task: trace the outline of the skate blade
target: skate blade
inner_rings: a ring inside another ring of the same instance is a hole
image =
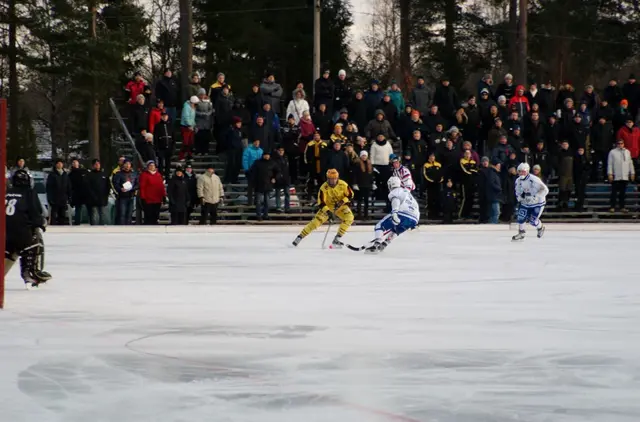
[[[37,289],[38,287],[38,283],[25,283],[25,289],[29,291],[32,290]]]

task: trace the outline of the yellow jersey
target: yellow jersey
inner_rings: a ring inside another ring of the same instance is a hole
[[[318,206],[320,206],[323,211],[335,211],[335,205],[341,202],[348,203],[354,197],[354,193],[347,183],[339,179],[337,183],[333,188],[326,181],[320,188],[318,194]]]

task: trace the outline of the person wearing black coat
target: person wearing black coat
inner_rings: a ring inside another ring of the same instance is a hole
[[[85,175],[86,203],[88,209],[90,222],[91,225],[106,225],[108,220],[107,213],[107,208],[110,189],[110,183],[108,175],[102,170],[100,160],[94,159],[92,169]]]
[[[175,124],[177,109],[179,102],[179,84],[173,76],[171,69],[166,68],[163,77],[155,84],[155,92],[156,100],[164,100],[165,108],[169,116],[170,124]]]
[[[573,160],[573,174],[576,198],[575,211],[580,212],[584,210],[584,204],[586,192],[586,187],[590,177],[591,171],[591,163],[586,156],[584,147],[579,147]]]
[[[278,175],[278,170],[276,165],[271,159],[270,151],[264,150],[262,159],[256,161],[251,170],[251,176],[253,179],[253,183],[255,195],[256,211],[256,216],[258,221],[267,220],[269,219],[268,210],[269,212],[269,193],[273,190],[274,184]]]
[[[450,80],[444,76],[441,80],[441,84],[436,88],[434,96],[433,103],[437,105],[441,114],[451,125],[455,124],[455,113],[460,107],[460,102],[456,91],[454,87],[450,85]]]
[[[339,175],[345,175],[349,168],[349,161],[347,156],[342,149],[342,144],[336,142],[332,144],[332,148],[327,151],[326,152],[324,164],[322,172],[325,173],[329,169],[336,169]]]
[[[440,113],[438,105],[434,104],[430,108],[429,113],[425,116],[422,117],[422,121],[425,123],[427,131],[430,134],[434,133],[438,124],[442,125],[443,129],[446,130],[449,126],[446,121]]]
[[[137,99],[137,101],[131,108],[131,134],[135,142],[139,143],[143,141],[143,137],[147,130],[149,121],[149,109],[145,103],[144,95],[140,94]]]
[[[364,94],[361,90],[357,90],[353,101],[349,104],[348,111],[349,118],[356,123],[357,128],[360,135],[364,135],[364,131],[366,126],[369,121],[367,117],[368,115],[368,106],[364,99]]]
[[[327,105],[324,103],[319,103],[317,107],[315,112],[312,116],[312,120],[315,126],[319,131],[322,139],[329,139],[333,128],[333,125],[331,119],[331,114],[327,110]]]
[[[289,115],[288,118],[287,124],[281,128],[281,134],[282,144],[288,160],[289,174],[290,180],[296,183],[298,179],[298,170],[300,166],[300,159],[301,154],[300,149],[300,138],[301,134],[300,127],[295,123],[295,119],[293,115]]]
[[[411,170],[412,176],[415,183],[418,197],[422,197],[424,190],[423,186],[424,186],[422,174],[422,170],[424,165],[427,161],[429,154],[429,148],[426,142],[422,137],[422,133],[418,128],[413,132],[411,141],[409,141],[407,150],[412,158],[412,162],[415,168]]]
[[[189,198],[197,198],[197,177],[193,171],[191,164],[187,164],[184,173],[184,177],[187,184],[188,190]],[[187,204],[186,215],[186,224],[189,224],[190,217],[196,204],[194,203],[197,201],[191,201]]]
[[[554,112],[554,108],[555,100],[554,96],[555,94],[555,88],[549,83],[547,84],[542,84],[537,97],[536,101],[540,108],[540,112],[544,115],[547,116]]]
[[[214,106],[215,113],[214,122],[214,136],[216,140],[218,153],[224,150],[224,140],[226,136],[226,131],[229,129],[232,122],[232,113],[234,100],[231,94],[230,95],[228,85],[224,85],[221,91],[217,96]]]
[[[443,217],[443,224],[452,224],[454,216],[455,211],[457,207],[456,203],[457,201],[457,195],[452,179],[448,179],[443,187],[441,194],[441,198],[440,202],[442,207]]]
[[[478,222],[481,224],[487,224],[489,221],[489,217],[491,209],[490,203],[488,202],[487,183],[490,176],[489,158],[485,156],[481,158],[481,160],[476,179],[478,198],[479,218]]]
[[[278,146],[273,161],[277,170],[274,187],[275,189],[275,200],[276,212],[282,212],[281,203],[281,190],[284,197],[284,213],[290,213],[290,188],[291,182],[288,158],[287,158],[284,146]]]
[[[605,180],[607,176],[608,156],[610,150],[612,149],[614,141],[614,133],[611,121],[607,121],[603,116],[591,127],[591,143],[593,163],[592,172],[592,177],[594,181],[601,181]],[[602,166],[600,172],[598,172],[600,162]]]
[[[567,138],[569,141],[571,147],[574,151],[581,147],[585,149],[589,134],[589,128],[585,128],[585,127],[582,123],[582,118],[580,114],[576,114],[574,117],[574,124],[570,127],[570,131]]]
[[[158,165],[158,170],[162,173],[164,178],[168,178],[171,164],[171,158],[173,147],[173,141],[172,136],[173,130],[172,123],[169,119],[168,113],[163,112],[160,122],[157,123],[154,128],[154,136]]]
[[[265,101],[262,94],[260,90],[260,84],[253,84],[251,93],[247,97],[245,102],[245,106],[249,113],[251,120],[252,124],[257,115],[262,109]]]
[[[147,163],[148,161],[152,161],[156,162],[157,159],[155,146],[153,145],[154,135],[148,132],[145,136],[145,142],[141,143],[138,147],[138,152],[142,158],[143,162]]]
[[[336,111],[349,106],[351,100],[353,95],[351,86],[346,78],[346,73],[344,70],[340,70],[338,74],[338,78],[335,82],[334,97],[334,105],[333,110]]]
[[[378,106],[378,110],[382,110],[384,112],[386,120],[388,120],[396,134],[398,130],[398,125],[399,119],[397,107],[395,105],[391,100],[390,94],[385,93],[381,102]]]
[[[70,179],[68,174],[63,167],[64,163],[61,159],[57,159],[55,165],[55,169],[48,175],[46,185],[47,201],[49,205],[50,213],[50,220],[52,225],[66,225],[69,221],[65,221],[66,213],[72,191]]]
[[[269,129],[265,123],[264,116],[258,115],[255,122],[252,126],[249,133],[248,142],[252,143],[256,140],[260,140],[260,145],[263,151],[267,151],[271,152],[275,144],[272,133]]]
[[[238,117],[232,117],[233,124],[226,134],[226,157],[227,163],[225,173],[224,183],[237,183],[242,165],[243,143],[242,120]]]
[[[69,178],[71,185],[71,192],[70,205],[75,208],[73,225],[81,225],[81,220],[82,210],[85,205],[88,209],[86,194],[85,177],[87,173],[86,169],[82,167],[77,159],[74,159],[69,174]]]
[[[533,152],[533,164],[540,166],[541,170],[541,177],[544,183],[546,183],[549,177],[551,170],[551,158],[549,153],[546,148],[543,140],[539,140]]]
[[[370,161],[368,152],[365,150],[361,150],[359,154],[359,162],[354,167],[354,180],[355,182],[353,186],[355,193],[357,216],[358,219],[368,219],[369,213],[369,207],[374,180],[373,166]],[[364,207],[364,214],[361,213]]]
[[[328,69],[324,71],[322,76],[315,81],[314,88],[314,104],[316,111],[321,103],[326,105],[328,114],[331,115],[332,113],[333,104],[335,87],[334,82],[330,78],[330,72]]]
[[[623,86],[622,90],[623,96],[629,103],[629,109],[632,116],[634,117],[637,115],[638,109],[640,105],[640,85],[637,81],[635,76],[632,72],[629,76],[628,81]]]
[[[501,173],[501,163],[497,160],[493,160],[492,164],[488,172],[485,187],[485,193],[487,204],[490,206],[489,219],[490,224],[498,224],[500,215],[501,205],[503,201]]]
[[[610,105],[614,107],[619,107],[620,101],[624,98],[622,90],[618,83],[616,78],[612,78],[609,82],[608,86],[604,90],[603,94],[602,99],[607,101]]]
[[[169,209],[171,217],[171,225],[188,225],[187,214],[187,210],[191,204],[192,198],[189,192],[189,181],[185,179],[184,173],[181,168],[177,168],[174,173],[168,184],[167,193],[169,200]]]

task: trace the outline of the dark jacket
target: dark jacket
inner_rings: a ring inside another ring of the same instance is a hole
[[[506,98],[508,104],[510,100],[515,94],[516,86],[518,86],[514,83],[510,84],[512,85],[507,85],[507,84],[503,82],[499,84],[495,93],[495,98],[497,102],[498,97],[503,96],[507,97]]]
[[[72,189],[69,175],[65,170],[60,173],[54,169],[54,171],[50,173],[47,178],[46,190],[48,203],[52,206],[64,206],[68,204],[72,194]]]
[[[334,93],[335,87],[333,81],[329,78],[325,78],[322,76],[316,80],[314,84],[314,104],[317,109],[320,104],[325,104],[330,111],[333,105]]]
[[[287,187],[291,184],[290,181],[289,165],[288,160],[286,156],[281,156],[276,153],[271,160],[275,164],[277,171],[275,187],[280,188]]]
[[[131,129],[133,137],[140,136],[143,130],[147,130],[148,126],[149,118],[149,110],[146,105],[141,105],[137,103],[132,106],[131,113]]]
[[[570,148],[567,150],[560,149],[559,154],[559,160],[558,175],[560,179],[560,184],[565,183],[569,183],[572,181],[573,171],[573,165],[574,153]]]
[[[403,113],[399,121],[398,126],[397,134],[403,141],[403,148],[413,139],[413,133],[415,130],[419,130],[423,139],[428,136],[428,132],[426,124],[420,119],[416,121],[412,121],[410,114]]]
[[[412,161],[416,169],[422,169],[423,165],[427,162],[428,156],[428,148],[427,144],[423,139],[417,140],[411,139],[408,143],[408,148],[412,157]]]
[[[397,128],[398,118],[398,113],[397,108],[392,101],[386,102],[384,100],[379,104],[378,109],[383,111],[385,115],[386,120],[388,120],[394,130],[398,129]]]
[[[413,105],[422,115],[426,115],[429,111],[430,106],[433,102],[433,94],[431,90],[425,85],[417,85],[413,90],[411,94],[410,101]]]
[[[354,168],[354,179],[356,183],[360,189],[371,189],[373,185],[374,175],[373,171],[373,167],[368,159],[367,161],[360,161]]]
[[[145,143],[140,143],[138,147],[138,152],[139,152],[142,159],[145,163],[151,160],[156,161],[156,151],[154,146],[153,143],[149,142],[143,142]]]
[[[551,162],[550,157],[548,151],[544,149],[540,151],[536,149],[533,152],[533,164],[541,166],[541,173],[545,178],[549,175],[551,168]]]
[[[634,116],[637,111],[640,101],[640,84],[637,82],[632,84],[628,82],[623,85],[622,91],[624,99],[627,99],[629,103],[629,108]]]
[[[503,170],[506,164],[509,159],[510,154],[515,151],[511,145],[507,144],[499,144],[493,149],[491,154],[492,158],[497,158],[503,165]]]
[[[603,95],[603,99],[607,100],[609,106],[613,108],[617,108],[623,98],[623,94],[622,90],[620,86],[616,84],[615,86],[608,85],[604,90]]]
[[[578,124],[574,122],[574,123],[569,134],[568,139],[570,146],[575,150],[581,147],[585,148],[586,144],[589,134],[589,129],[584,127],[582,124]]]
[[[256,94],[252,91],[247,97],[245,102],[245,106],[249,113],[252,119],[254,119],[258,112],[263,109],[264,99],[262,94],[259,90]]]
[[[287,124],[281,128],[281,134],[282,144],[285,149],[285,152],[290,155],[299,155],[299,147],[300,129],[298,125],[291,125]]]
[[[318,110],[312,115],[312,120],[315,126],[319,130],[322,139],[328,139],[332,131],[331,116],[327,110],[323,113]]]
[[[186,171],[184,174],[184,178],[187,184],[187,188],[189,196],[190,202],[188,205],[189,208],[193,208],[195,204],[194,203],[195,199],[198,198],[197,193],[197,176],[192,172],[190,176]]]
[[[529,122],[525,127],[524,133],[524,137],[530,149],[534,149],[539,141],[545,141],[544,125],[539,121],[537,123]]]
[[[235,127],[232,127],[226,132],[225,145],[226,148],[231,150],[238,151],[243,151],[243,143],[242,141],[244,136],[242,130]]]
[[[117,196],[120,198],[132,198],[135,196],[135,192],[139,189],[138,177],[136,173],[132,170],[127,172],[128,171],[121,170],[113,176],[112,183]],[[128,191],[124,192],[123,186],[126,182],[130,182],[133,188]]]
[[[168,184],[167,195],[169,199],[169,206],[170,212],[186,212],[192,200],[189,190],[189,182],[184,175],[181,177],[174,175],[170,180]]]
[[[260,147],[263,151],[267,151],[271,153],[275,145],[272,133],[265,124],[258,126],[255,122],[251,128],[249,134],[248,140],[249,144],[256,140],[260,140]]]
[[[428,133],[433,133],[437,130],[435,129],[438,124],[443,124],[443,131],[446,131],[448,126],[446,120],[442,116],[439,110],[435,115],[430,112],[425,116],[424,115],[422,119],[426,126]]]
[[[436,89],[434,94],[433,103],[437,105],[442,116],[446,119],[452,119],[455,113],[460,106],[460,102],[456,91],[453,86],[450,85],[445,87],[444,85],[440,84]]]
[[[230,94],[226,96],[221,93],[218,96],[214,105],[215,113],[215,124],[222,128],[226,128],[231,124],[232,120],[233,99]]]
[[[359,100],[355,99],[350,103],[348,111],[349,111],[349,118],[356,123],[358,128],[358,132],[362,135],[364,135],[364,131],[369,120],[368,118],[367,105],[364,99]]]
[[[554,107],[555,102],[554,99],[555,90],[548,88],[540,88],[537,96],[538,98],[536,99],[537,103],[540,107],[540,111],[547,116],[552,113],[555,112]]]
[[[276,164],[273,160],[262,158],[253,165],[251,172],[251,176],[253,180],[255,192],[260,193],[265,193],[271,191],[273,187],[272,179],[276,179],[278,171]]]
[[[337,151],[332,148],[326,151],[325,160],[324,162],[323,171],[326,171],[333,168],[337,170],[340,175],[346,174],[349,168],[350,163],[348,158],[346,154],[342,149]]]
[[[591,130],[591,147],[596,151],[603,152],[607,152],[613,147],[614,137],[613,125],[610,121],[606,121],[603,125],[598,122],[594,124]]]
[[[364,93],[364,100],[367,106],[367,119],[368,121],[375,118],[375,113],[378,108],[378,106],[382,100],[383,96],[383,92],[378,88],[378,90],[374,91],[370,89]]]
[[[384,134],[385,139],[391,139],[395,140],[397,137],[389,121],[385,119],[379,121],[376,119],[372,119],[367,125],[365,129],[365,136],[369,139],[375,139],[378,134]],[[380,110],[377,111],[380,112]]]
[[[163,100],[166,107],[177,107],[179,101],[178,94],[179,90],[177,81],[173,77],[169,78],[163,75],[161,79],[157,81],[155,88],[155,95],[158,100]]]
[[[502,189],[502,181],[499,172],[494,168],[489,168],[489,170],[486,174],[487,178],[486,179],[485,191],[486,199],[488,203],[499,202],[503,202]]]
[[[166,151],[171,150],[173,146],[172,133],[172,123],[168,120],[165,122],[161,120],[160,122],[155,125],[154,130],[154,140],[156,147],[158,151]]]
[[[95,169],[88,172],[85,177],[86,184],[86,205],[90,207],[103,207],[108,205],[108,201],[110,190],[110,184],[108,175],[102,170],[97,171]]]
[[[84,179],[87,173],[87,170],[83,168],[72,168],[69,173],[69,178],[71,185],[71,195],[70,204],[75,207],[81,205],[87,204],[85,179]]]
[[[338,77],[335,82],[334,87],[334,111],[338,111],[344,107],[348,107],[352,96],[352,88],[346,79],[341,81]]]
[[[573,172],[574,180],[576,184],[581,183],[585,183],[589,180],[591,172],[591,162],[587,158],[586,154],[581,155],[575,154],[573,161]]]

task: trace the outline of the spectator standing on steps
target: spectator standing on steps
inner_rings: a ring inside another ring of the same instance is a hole
[[[136,98],[136,103],[132,105],[131,112],[131,134],[137,144],[143,142],[143,137],[147,132],[149,120],[149,110],[145,103],[146,100],[144,94],[139,94]]]
[[[576,200],[575,211],[580,212],[584,210],[584,204],[586,192],[586,187],[590,177],[591,171],[591,163],[585,153],[585,147],[579,147],[574,158],[574,179],[576,195]]]
[[[215,102],[215,130],[214,128],[216,143],[216,153],[219,154],[225,151],[224,147],[225,145],[224,141],[227,132],[230,128],[232,122],[233,108],[233,104],[234,100],[228,85],[223,85],[219,94]]]
[[[162,113],[160,122],[154,127],[154,136],[156,144],[156,151],[159,171],[163,174],[163,177],[167,178],[169,174],[169,170],[171,165],[171,156],[173,148],[173,141],[172,137],[173,131],[173,127],[167,112]]]
[[[281,207],[281,197],[280,199],[281,190],[284,197],[284,213],[290,213],[290,188],[291,182],[288,158],[285,154],[285,148],[282,146],[278,146],[275,156],[273,160],[277,169],[277,173],[274,186],[275,190],[275,202],[276,210],[279,214],[283,211]]]
[[[192,158],[192,149],[194,144],[196,125],[196,106],[200,101],[197,96],[191,96],[189,100],[184,103],[182,111],[181,120],[182,147],[179,154],[179,160],[183,160],[186,157],[190,159]]]
[[[559,180],[559,200],[558,209],[561,211],[565,211],[568,209],[568,205],[573,187],[573,168],[574,152],[569,147],[568,141],[564,140],[561,144],[561,148],[559,152],[559,166],[558,170]]]
[[[433,94],[431,90],[425,84],[425,80],[423,76],[417,76],[417,83],[416,87],[412,91],[410,101],[413,105],[419,112],[421,116],[426,116],[433,101]]]
[[[157,81],[155,88],[156,99],[164,101],[165,110],[168,116],[171,126],[175,123],[177,112],[177,107],[179,103],[179,93],[178,84],[176,80],[173,76],[172,70],[169,68],[165,68],[163,76],[160,80]]]
[[[88,171],[82,167],[77,159],[73,159],[70,172],[69,173],[69,178],[71,185],[71,194],[70,205],[75,208],[74,215],[73,225],[81,225],[82,208],[87,205],[85,177]]]
[[[195,126],[194,145],[195,155],[201,155],[208,154],[210,141],[212,136],[212,130],[213,114],[214,108],[212,103],[203,88],[199,90],[198,97],[199,101],[195,106]]]
[[[144,225],[157,225],[161,206],[166,196],[166,191],[163,177],[158,171],[154,161],[147,162],[146,170],[141,173],[139,182],[140,186],[140,197],[142,204],[144,215]]]
[[[55,168],[53,172],[48,175],[46,187],[47,199],[50,210],[50,220],[52,225],[67,225],[66,214],[72,192],[71,184],[68,173],[64,169],[64,163],[62,159],[57,159],[55,163]]]
[[[107,213],[107,208],[110,189],[110,185],[108,177],[103,170],[98,159],[92,160],[92,170],[87,173],[85,177],[86,185],[86,203],[89,215],[90,225],[106,225],[108,220]]]
[[[189,183],[185,178],[184,173],[181,167],[178,167],[175,171],[173,176],[168,183],[168,187],[169,209],[171,218],[170,223],[173,225],[188,225],[187,214],[187,210],[192,199],[189,194]]]
[[[275,82],[275,77],[272,72],[267,74],[267,77],[260,86],[260,91],[263,97],[263,99],[271,104],[271,108],[276,114],[280,114],[280,100],[283,94],[283,90],[280,84]]]
[[[128,104],[133,105],[137,102],[138,95],[143,94],[146,83],[141,74],[142,72],[136,71],[132,80],[131,80],[126,84],[125,89],[129,95]]]
[[[332,110],[334,99],[334,95],[335,87],[334,83],[330,78],[330,70],[326,68],[320,78],[315,81],[314,104],[315,109],[317,110],[320,104],[325,104],[327,108],[327,114],[332,115]]]
[[[239,174],[242,167],[243,143],[242,120],[240,117],[233,117],[231,128],[226,134],[226,141],[225,141],[227,152],[226,156],[227,162],[227,166],[225,172],[225,183],[237,183]]]
[[[262,158],[263,154],[263,149],[260,147],[261,143],[260,139],[254,139],[251,144],[243,151],[242,164],[248,184],[247,191],[247,196],[248,204],[253,204],[254,199],[253,195],[254,191],[254,178],[252,174],[256,162]]]
[[[197,186],[197,197],[199,198],[201,205],[201,214],[200,225],[206,225],[207,219],[209,219],[210,224],[213,225],[217,224],[218,212],[218,208],[224,197],[224,191],[222,183],[220,179],[215,173],[213,165],[209,165],[205,173],[198,177]]]
[[[486,184],[486,194],[487,202],[490,206],[489,221],[492,224],[498,224],[501,210],[501,205],[503,201],[501,175],[501,162],[496,159],[492,160],[492,161]]]
[[[210,97],[212,104],[216,104],[218,98],[222,91],[225,86],[228,88],[228,91],[231,91],[231,86],[226,83],[226,77],[224,73],[220,72],[216,76],[216,81],[211,85],[208,96]],[[217,107],[216,110],[217,113]]]
[[[154,135],[149,132],[144,135],[144,142],[138,147],[138,151],[144,162],[156,161],[156,151],[155,147],[153,143],[154,139]]]
[[[338,79],[335,81],[333,110],[337,113],[342,109],[348,107],[352,97],[352,89],[349,83],[346,78],[346,71],[342,69],[338,71]]]
[[[196,205],[199,205],[197,198],[197,177],[194,172],[191,164],[187,164],[185,168],[184,174],[185,182],[186,180],[190,200],[187,205],[186,214],[186,222],[185,224],[189,225],[191,215]]]
[[[625,146],[625,142],[619,138],[616,142],[616,147],[610,151],[608,158],[608,179],[612,186],[610,201],[610,212],[615,212],[616,208],[616,197],[618,200],[618,204],[622,212],[626,212],[625,204],[626,194],[626,190],[629,180],[635,181],[635,171],[629,150]]]
[[[158,99],[155,107],[151,108],[149,112],[149,119],[148,132],[153,134],[157,123],[160,122],[162,114],[165,113],[165,108],[163,100]]]
[[[293,116],[296,125],[298,125],[303,116],[304,112],[309,110],[309,105],[306,99],[306,95],[304,89],[296,89],[293,93],[294,97],[289,103],[287,108],[286,115],[289,116]]]
[[[117,219],[116,224],[121,225],[130,225],[132,221],[133,203],[139,189],[139,180],[137,174],[132,170],[132,166],[130,160],[124,160],[121,170],[113,175],[112,182],[116,196],[116,213]]]
[[[256,162],[253,169],[252,168],[251,176],[254,182],[256,210],[256,214],[258,221],[262,221],[264,219],[268,220],[269,203],[268,201],[270,192],[271,192],[276,181],[278,171],[276,165],[271,159],[271,155],[268,151],[264,151],[262,158]]]

